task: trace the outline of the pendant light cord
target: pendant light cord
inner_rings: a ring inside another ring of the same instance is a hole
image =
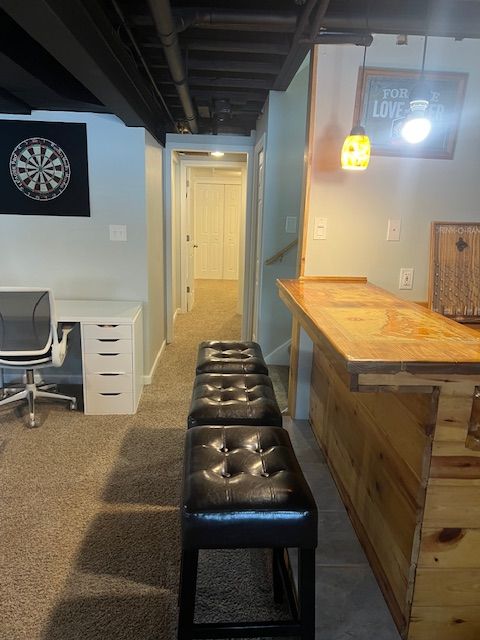
[[[421,75],[423,78],[426,57],[427,43],[428,37],[429,36],[425,35],[424,40],[423,54],[421,71]]]

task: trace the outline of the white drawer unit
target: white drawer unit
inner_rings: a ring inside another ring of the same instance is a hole
[[[85,338],[84,351],[87,354],[123,354],[132,353],[132,339],[104,338]]]
[[[81,322],[81,329],[84,397],[84,410],[86,414],[95,415],[118,414],[132,414],[136,412],[143,387],[143,331],[141,306],[137,304],[121,317],[102,317],[101,321]]]
[[[88,374],[87,372],[86,379],[87,392],[111,393],[132,392],[132,374],[124,373],[96,373]]]
[[[124,414],[130,414],[134,413],[133,408],[134,405],[133,392],[120,392],[116,393],[110,392],[101,392],[89,391],[88,396],[89,408],[84,412],[93,415]]]
[[[86,324],[83,328],[83,334],[86,339],[123,339],[132,340],[132,326],[128,324]]]
[[[131,353],[122,354],[112,353],[100,353],[95,354],[84,354],[83,361],[84,372],[87,374],[104,373],[131,373],[133,370],[133,359]]]

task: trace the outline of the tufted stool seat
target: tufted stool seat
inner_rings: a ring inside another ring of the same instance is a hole
[[[251,373],[268,374],[268,369],[264,360],[260,345],[256,342],[220,341],[205,341],[200,343],[198,350],[198,355],[196,369],[196,374],[207,373]]]
[[[182,531],[182,559],[178,640],[195,638],[293,636],[297,635],[307,640],[314,639],[315,599],[315,548],[317,544],[317,512],[315,502],[297,461],[287,432],[279,427],[204,426],[187,431],[181,519]],[[273,548],[273,562],[274,597],[277,602],[286,594],[292,615],[291,621],[199,623],[193,623],[198,559],[198,551],[203,548]],[[299,548],[298,609],[296,603],[284,558],[286,547]]]
[[[215,374],[205,373],[197,376],[194,383],[192,398],[188,420],[188,428],[204,425],[224,425],[228,424],[282,426],[282,416],[277,403],[271,380],[267,375],[259,374]]]

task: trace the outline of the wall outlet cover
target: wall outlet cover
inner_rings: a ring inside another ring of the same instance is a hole
[[[401,268],[400,270],[399,285],[399,289],[408,290],[412,289],[413,287],[414,272],[414,268]]]

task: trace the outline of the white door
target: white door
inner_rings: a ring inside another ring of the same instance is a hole
[[[261,147],[255,149],[256,153],[256,170],[257,170],[255,190],[255,202],[257,213],[256,252],[254,287],[253,316],[252,339],[257,341],[258,337],[258,329],[259,311],[261,288],[261,265],[262,254],[261,250],[262,238],[263,210],[264,186],[264,149],[263,142]]]
[[[223,279],[223,245],[224,223],[224,184],[210,184],[196,183],[194,191],[194,221],[195,233],[194,237],[196,246],[195,253],[195,277],[202,279]]]
[[[225,185],[224,200],[224,232],[223,255],[223,279],[238,280],[239,274],[239,239],[240,225],[241,203],[242,190],[240,185]]]
[[[194,256],[195,264],[195,277],[201,279],[238,279],[239,265],[239,241],[242,198],[241,185],[214,184],[196,183],[194,191],[194,202],[195,252]]]

